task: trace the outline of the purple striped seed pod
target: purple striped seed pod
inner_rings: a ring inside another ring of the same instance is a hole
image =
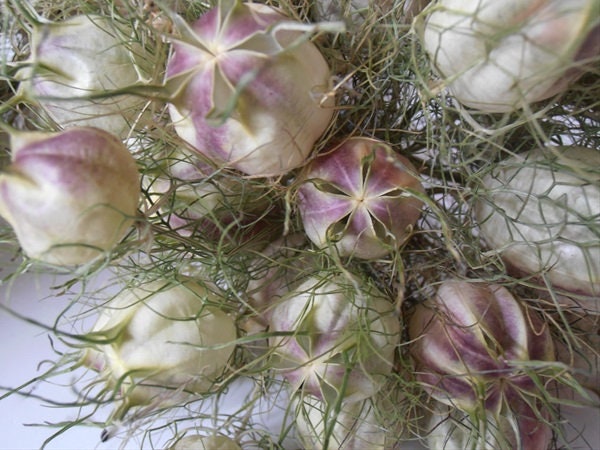
[[[310,240],[320,247],[332,246],[341,256],[352,256],[365,259],[375,259],[386,255],[399,247],[408,237],[413,226],[421,215],[423,201],[417,197],[425,191],[416,174],[416,170],[408,160],[395,152],[384,142],[368,138],[358,137],[348,139],[331,151],[318,158],[309,166],[305,179],[298,190],[298,207],[306,233]]]
[[[56,133],[17,133],[12,136],[12,162],[0,175],[0,214],[13,228],[24,252],[31,258],[58,265],[75,265],[85,263],[113,249],[131,226],[135,217],[140,195],[139,174],[134,158],[118,138],[102,130],[89,127],[79,127]]]
[[[302,165],[312,150],[313,145],[328,127],[333,114],[332,101],[327,99],[330,74],[329,66],[315,45],[304,38],[304,33],[294,29],[295,23],[276,9],[263,4],[221,1],[219,6],[207,12],[191,25],[188,38],[174,42],[174,51],[167,65],[167,83],[178,84],[177,94],[170,103],[169,111],[177,133],[198,151],[219,164],[256,176],[280,175]]]
[[[379,391],[393,367],[395,353],[400,339],[400,323],[395,313],[393,304],[382,294],[360,284],[359,280],[346,278],[340,275],[319,274],[305,281],[282,298],[269,316],[269,332],[273,334],[269,339],[274,369],[285,377],[294,389],[327,401],[337,397],[343,397],[345,401],[357,401],[370,397]]]
[[[411,341],[411,354],[415,362],[417,378],[435,400],[477,417],[489,416],[498,422],[514,422],[514,417],[518,422],[517,439],[521,442],[532,442],[525,448],[538,449],[546,448],[535,443],[548,442],[552,434],[543,418],[549,413],[539,400],[538,383],[527,364],[555,361],[553,341],[548,328],[535,311],[526,309],[506,288],[498,285],[475,284],[467,281],[449,280],[441,284],[434,298],[417,306],[409,322],[409,334]]]

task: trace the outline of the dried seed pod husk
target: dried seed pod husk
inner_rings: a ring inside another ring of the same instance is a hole
[[[483,240],[492,251],[498,253],[506,263],[508,270],[516,276],[524,276],[543,286],[547,286],[588,297],[585,308],[598,307],[600,294],[600,165],[600,151],[576,146],[570,147],[550,147],[529,151],[503,160],[483,177],[480,193],[475,204],[475,212]]]
[[[567,89],[569,85],[586,71],[586,66],[600,57],[600,21],[600,4],[595,0],[509,0],[500,2],[493,0],[438,0],[425,10],[418,20],[416,28],[433,65],[453,96],[465,106],[490,113],[514,111],[550,97]]]
[[[91,126],[103,129],[121,138],[127,137],[135,127],[139,129],[148,123],[144,111],[148,100],[138,95],[128,94],[126,89],[149,81],[154,57],[132,38],[134,31],[130,24],[118,20],[114,17],[95,15],[77,15],[60,22],[39,24],[33,28],[31,65],[21,74],[23,81],[22,86],[27,97],[38,103],[58,125],[64,128],[76,126]]]

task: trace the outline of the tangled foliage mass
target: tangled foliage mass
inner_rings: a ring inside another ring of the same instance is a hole
[[[34,322],[53,338],[57,357],[43,374],[33,374],[27,385],[6,389],[6,396],[24,394],[27,388],[71,373],[78,399],[67,407],[78,419],[57,424],[47,442],[77,426],[99,427],[98,438],[146,448],[398,448],[410,439],[432,448],[569,448],[561,407],[574,404],[598,409],[600,304],[600,6],[596,0],[495,1],[491,0],[282,0],[278,1],[122,0],[3,1],[0,28],[0,251],[16,264],[0,273],[6,292],[14,281],[31,273],[58,273],[64,280],[46,299],[62,306],[56,317]],[[4,312],[19,315],[7,296],[0,305]],[[238,396],[235,412],[222,406],[229,395]],[[268,415],[279,417],[276,427],[265,422]]]

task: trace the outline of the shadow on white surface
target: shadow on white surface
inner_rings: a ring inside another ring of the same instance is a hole
[[[21,389],[22,395],[14,394],[0,400],[0,415],[2,419],[0,426],[0,448],[8,450],[33,449],[40,448],[46,440],[59,429],[42,425],[56,422],[76,420],[78,409],[70,407],[61,407],[47,401],[67,403],[76,401],[77,397],[70,387],[74,379],[74,374],[68,373],[52,378],[50,382],[36,383]],[[60,357],[53,349],[55,343],[50,339],[51,333],[36,325],[14,316],[0,309],[0,362],[2,369],[0,375],[0,385],[3,389],[2,396],[5,389],[18,387],[43,374],[53,366],[52,362]],[[66,307],[65,300],[51,297],[50,286],[54,286],[65,280],[50,275],[28,274],[0,288],[0,297],[3,303],[19,314],[52,327],[55,317]],[[98,446],[101,430],[90,427],[76,427],[59,436],[48,445],[48,449],[80,450],[96,448],[114,448],[114,444],[109,447]],[[6,269],[6,263],[3,263],[2,268]],[[3,277],[6,271],[1,271]]]

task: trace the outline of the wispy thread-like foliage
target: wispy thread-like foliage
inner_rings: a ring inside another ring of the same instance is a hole
[[[47,115],[19,91],[19,69],[26,66],[31,50],[29,39],[32,17],[58,21],[75,14],[101,13],[133,25],[131,40],[144,46],[155,59],[147,88],[130,87],[130,93],[148,97],[147,109],[153,119],[127,140],[141,172],[143,192],[136,224],[117,249],[99,260],[75,269],[41,266],[22,257],[12,229],[0,221],[0,250],[18,262],[10,273],[0,273],[2,284],[9,293],[11,281],[36,272],[60,273],[62,282],[51,288],[51,296],[68,299],[58,316],[38,324],[57,340],[55,366],[31,384],[53,379],[57,373],[77,373],[74,384],[80,400],[67,405],[81,412],[76,421],[56,424],[59,434],[79,425],[105,426],[94,414],[120,401],[118,389],[107,389],[74,361],[72,352],[89,343],[85,325],[121,290],[157,279],[180,280],[190,277],[210,288],[222,299],[221,307],[237,317],[241,337],[228,374],[223,380],[219,397],[235,389],[237,380],[248,379],[253,387],[242,395],[237,411],[220,411],[218,398],[200,396],[173,407],[142,407],[107,427],[103,438],[119,436],[124,444],[134,440],[142,447],[156,447],[191,430],[202,433],[224,428],[247,444],[265,448],[282,448],[290,435],[294,409],[288,405],[278,412],[288,419],[275,438],[253,423],[252,408],[262,404],[265,391],[275,396],[286,389],[270,370],[269,352],[265,344],[270,332],[261,321],[253,295],[270,284],[265,272],[285,279],[284,290],[308,275],[351,273],[385,293],[397,307],[402,323],[410,318],[411,306],[431,297],[442,280],[455,277],[506,285],[544,316],[567,360],[567,365],[545,366],[538,370],[581,393],[578,377],[573,378],[568,363],[581,359],[597,365],[598,350],[590,336],[598,326],[579,308],[564,306],[551,286],[543,301],[531,278],[509,275],[505,262],[482,242],[472,209],[484,175],[499,161],[544,145],[575,145],[600,149],[600,60],[592,60],[587,73],[562,94],[513,113],[487,114],[466,110],[451,97],[422,47],[405,8],[409,2],[372,2],[358,13],[347,0],[339,2],[346,15],[323,17],[315,0],[265,1],[301,22],[343,19],[347,31],[310,36],[332,67],[331,92],[338,100],[334,121],[315,146],[313,157],[352,135],[383,139],[415,165],[426,187],[426,208],[411,237],[401,248],[376,262],[347,259],[292,240],[274,253],[264,250],[278,238],[303,233],[294,198],[301,169],[276,179],[246,178],[232,170],[211,166],[210,175],[191,178],[172,176],[176,164],[193,164],[188,147],[175,133],[164,104],[170,91],[161,88],[172,29],[170,14],[177,13],[190,22],[215,5],[216,1],[115,1],[73,0],[24,2],[9,0],[2,3],[3,12],[0,24],[0,120],[18,129],[57,129]],[[389,382],[400,400],[377,411],[390,435],[416,437],[431,405],[413,378],[405,332]],[[0,166],[8,165],[10,158],[8,136],[0,131]],[[22,386],[3,389],[11,394],[32,395]],[[557,407],[562,401],[549,394],[541,400]],[[99,288],[93,281],[108,271],[111,275]],[[199,195],[191,200],[177,194],[189,190]],[[215,208],[205,206],[216,195],[220,200]],[[209,212],[200,216],[198,208],[207,208]]]

